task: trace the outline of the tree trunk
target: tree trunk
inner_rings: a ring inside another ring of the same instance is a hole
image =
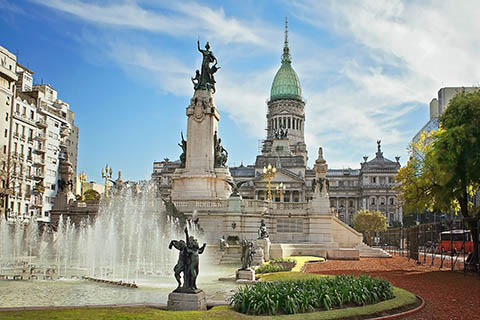
[[[480,260],[479,253],[479,241],[478,224],[478,220],[475,216],[472,220],[471,226],[472,238],[474,242],[473,251],[471,262],[475,264],[478,264]]]
[[[479,237],[478,222],[477,217],[469,215],[468,210],[468,195],[467,188],[466,185],[463,189],[463,193],[461,198],[459,202],[462,214],[468,225],[472,236],[473,244],[473,248],[472,257],[469,263],[478,264],[479,262]]]

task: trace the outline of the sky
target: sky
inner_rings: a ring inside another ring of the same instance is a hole
[[[18,61],[35,72],[34,83],[49,83],[76,114],[75,124],[80,128],[79,141],[78,170],[86,172],[88,180],[101,181],[101,168],[108,164],[116,172],[121,169],[123,180],[150,179],[154,160],[178,160],[181,150],[178,145],[181,131],[186,132],[187,120],[185,110],[194,91],[190,79],[201,64],[201,55],[196,48],[196,41],[209,42],[221,68],[216,74],[217,88],[215,100],[220,113],[219,134],[229,154],[229,166],[253,164],[259,151],[259,141],[265,138],[266,104],[274,76],[279,67],[283,44],[285,16],[289,21],[289,43],[293,66],[299,77],[306,106],[305,136],[311,167],[321,145],[330,168],[358,168],[363,156],[375,157],[377,139],[381,139],[384,156],[393,160],[399,154],[403,165],[408,158],[407,147],[412,138],[429,119],[428,104],[442,87],[478,86],[480,79],[479,51],[480,10],[475,0],[449,1],[403,1],[397,0],[347,1],[310,0],[290,1],[241,1],[79,0],[0,0],[0,44],[18,56]]]

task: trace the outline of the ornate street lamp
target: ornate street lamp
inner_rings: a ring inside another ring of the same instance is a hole
[[[282,181],[279,186],[278,184],[276,187],[276,192],[277,196],[281,199],[281,197],[286,190],[286,185],[282,184],[284,183]]]
[[[105,199],[108,199],[109,197],[109,179],[113,178],[112,177],[112,168],[109,168],[108,164],[106,164],[105,168],[102,168],[102,178],[105,179]]]
[[[267,200],[270,201],[271,201],[271,179],[275,176],[276,172],[276,168],[274,166],[273,168],[271,164],[268,164],[268,166],[263,168],[263,169],[264,178],[266,178],[268,182],[268,187]]]
[[[84,198],[85,184],[85,183],[87,179],[86,174],[87,173],[84,172],[80,173],[79,178],[81,185],[81,195],[80,200],[82,200],[83,202]]]

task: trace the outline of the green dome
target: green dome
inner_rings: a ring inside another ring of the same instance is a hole
[[[301,95],[301,88],[299,80],[297,75],[291,65],[291,59],[289,51],[287,34],[288,36],[288,30],[286,24],[285,40],[281,62],[282,64],[280,68],[277,72],[274,78],[271,89],[270,101],[282,99],[291,99],[302,100]]]
[[[301,100],[301,89],[299,80],[297,75],[290,63],[282,63],[282,65],[276,74],[273,83],[272,83],[270,99],[271,101],[281,99],[292,99]]]

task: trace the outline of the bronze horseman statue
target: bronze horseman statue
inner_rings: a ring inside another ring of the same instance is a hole
[[[202,247],[199,247],[198,241],[193,236],[189,236],[187,227],[185,228],[186,242],[182,240],[172,240],[169,245],[169,249],[175,247],[179,252],[179,258],[177,263],[174,268],[174,274],[179,286],[173,292],[184,293],[196,293],[200,291],[196,285],[196,281],[199,271],[199,254],[201,254],[205,251],[206,244],[204,243]],[[180,273],[183,273],[183,286],[182,286]]]

